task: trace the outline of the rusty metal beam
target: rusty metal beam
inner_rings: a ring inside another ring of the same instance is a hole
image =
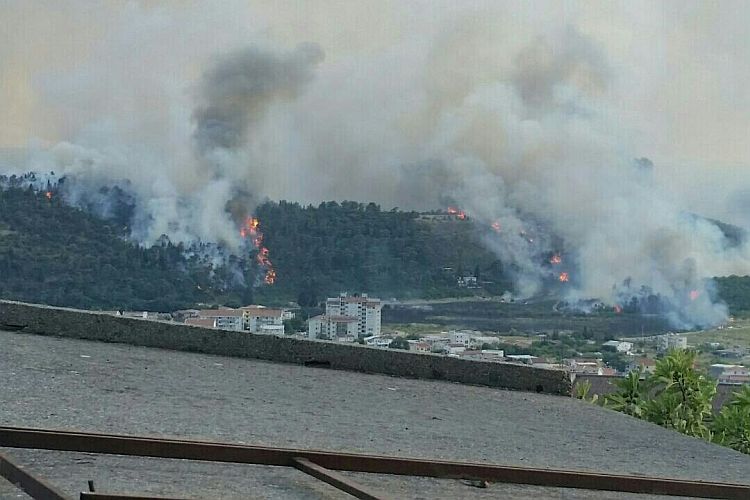
[[[41,478],[33,475],[15,462],[6,454],[0,452],[0,475],[21,489],[36,500],[70,500],[72,499],[51,485]]]
[[[371,491],[339,473],[325,468],[318,465],[305,458],[293,458],[294,467],[299,470],[351,495],[362,500],[385,500],[386,496]]]
[[[303,458],[325,468],[335,470],[461,479],[470,479],[554,487],[564,487],[653,494],[733,499],[750,499],[750,484],[736,484],[653,477],[634,476],[567,470],[557,470],[426,459],[406,458],[309,450],[158,438],[9,427],[0,427],[0,446],[181,459],[270,465],[295,467],[294,459]]]

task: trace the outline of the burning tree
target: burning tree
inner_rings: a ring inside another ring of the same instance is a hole
[[[255,258],[258,264],[264,272],[263,282],[268,285],[274,285],[276,278],[276,274],[269,256],[269,250],[263,244],[263,234],[260,230],[260,222],[258,218],[254,217],[248,217],[240,230],[240,234],[242,238],[250,241],[253,246],[257,251]]]

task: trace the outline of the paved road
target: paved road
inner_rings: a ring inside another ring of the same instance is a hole
[[[750,484],[750,457],[569,398],[508,391],[433,381],[422,381],[154,349],[0,332],[0,420],[3,424],[67,428],[107,432],[163,435],[271,445],[490,462],[506,464],[680,477]],[[61,463],[60,453],[44,457],[37,451],[37,467]],[[95,469],[109,471],[114,478],[117,467]],[[296,478],[288,478],[287,484],[295,484]]]

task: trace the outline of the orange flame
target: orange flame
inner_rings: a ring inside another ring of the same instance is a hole
[[[276,273],[273,269],[269,269],[266,274],[266,275],[264,279],[265,283],[269,285],[273,285],[275,282],[276,277]]]
[[[454,207],[448,207],[447,210],[448,214],[453,215],[454,215],[460,220],[464,220],[466,219],[466,215],[464,211]]]
[[[263,246],[263,235],[260,231],[260,222],[258,218],[254,217],[248,217],[243,225],[240,229],[240,234],[243,239],[250,237],[253,245],[258,251],[256,258],[257,263],[265,269],[264,282],[269,285],[275,284],[276,278],[276,274],[269,256],[269,250]]]
[[[562,262],[562,257],[558,254],[554,254],[550,259],[550,263],[554,265],[559,264]]]
[[[691,290],[689,293],[689,297],[691,301],[695,301],[700,295],[700,291],[696,290]]]
[[[560,282],[568,282],[569,280],[569,274],[566,272],[561,272],[558,278]]]
[[[614,306],[614,311],[617,315],[618,314],[622,313],[622,307],[620,305],[616,304]]]
[[[501,232],[502,227],[500,221],[496,221],[491,224],[492,229],[496,232]]]
[[[45,194],[46,198],[49,200],[51,200],[53,196],[53,193],[51,191],[47,191]]]

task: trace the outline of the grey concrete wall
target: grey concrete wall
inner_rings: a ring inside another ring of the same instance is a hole
[[[141,346],[264,360],[415,378],[440,380],[518,390],[570,395],[572,385],[570,375],[563,371],[541,369],[522,365],[464,360],[437,355],[374,348],[353,344],[348,344],[218,330],[173,323],[121,317],[108,314],[7,301],[0,301],[0,329],[53,336],[128,344]]]

